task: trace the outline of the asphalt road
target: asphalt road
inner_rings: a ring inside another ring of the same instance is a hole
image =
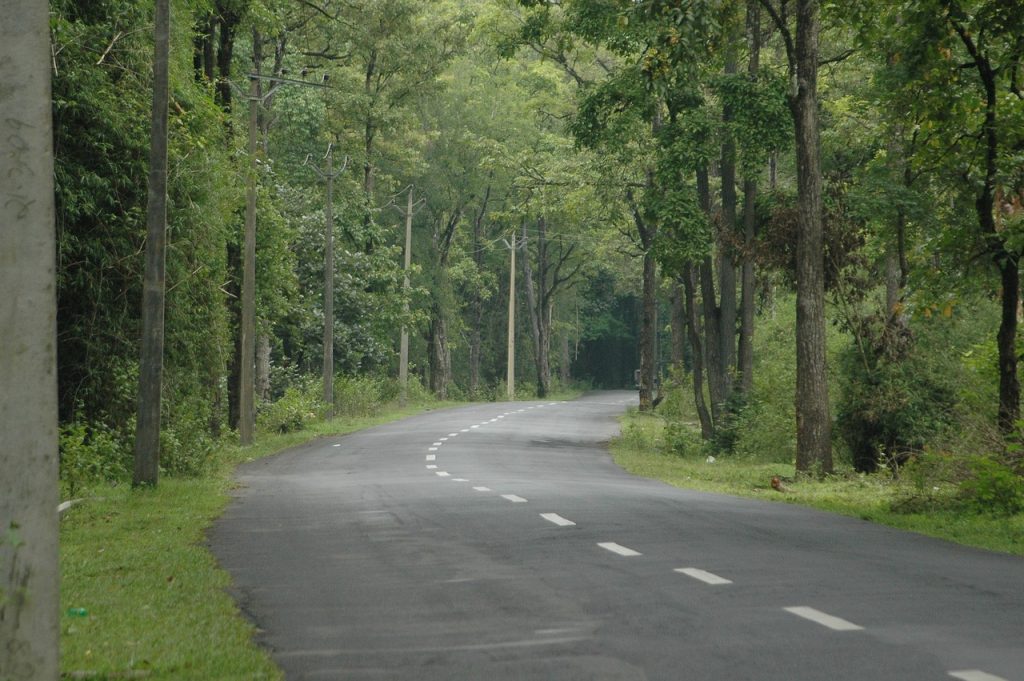
[[[907,680],[1024,681],[1024,560],[955,545],[813,510],[682,490],[628,475],[612,463],[603,444],[618,430],[615,417],[636,400],[632,392],[594,393],[578,401],[494,403],[434,412],[341,438],[327,439],[242,467],[237,498],[210,532],[211,547],[234,579],[235,597],[260,629],[259,639],[292,680],[538,680]]]

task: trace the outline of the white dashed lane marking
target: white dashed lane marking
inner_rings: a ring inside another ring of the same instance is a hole
[[[428,451],[437,451],[438,449],[438,447],[428,447]]]
[[[732,584],[732,581],[721,577],[712,573],[696,568],[677,568],[674,571],[688,576],[711,585],[717,585]]]
[[[439,447],[443,445],[443,442],[439,441],[437,442],[432,443],[432,446],[437,447]]]
[[[445,471],[438,471],[437,470],[436,475],[440,477],[450,477],[450,473],[449,473]]]
[[[469,482],[469,480],[464,478],[452,478],[452,481],[455,482]]]
[[[863,627],[842,619],[806,606],[784,607],[785,611],[816,623],[836,631],[851,631],[862,630]]]
[[[638,556],[643,555],[639,552],[634,550],[613,542],[605,542],[596,544],[600,547],[606,550],[621,556],[628,557]]]
[[[960,670],[958,671],[950,671],[949,676],[966,681],[1006,681],[1006,679],[978,670]]]
[[[574,526],[577,524],[555,513],[541,513],[540,516],[546,520],[558,526],[563,527]]]
[[[526,499],[514,494],[505,494],[501,497],[513,503],[526,503],[528,499]]]
[[[437,465],[433,464],[428,464],[427,466],[426,464],[426,469],[431,470],[437,469],[438,467]]]
[[[425,458],[426,461],[435,461],[436,459],[436,455],[434,454],[427,454]]]
[[[456,432],[452,433],[449,433],[448,436],[450,438],[458,436],[458,433]]]
[[[334,447],[339,447],[343,446],[340,443],[338,444],[331,445]]]
[[[480,492],[488,492],[493,491],[489,488],[484,486],[477,486],[473,487],[474,490]]]

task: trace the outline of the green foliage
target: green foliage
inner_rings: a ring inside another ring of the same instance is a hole
[[[126,480],[131,469],[131,449],[118,434],[100,423],[90,426],[80,422],[74,422],[60,427],[59,439],[61,498],[72,498],[84,487],[98,482],[121,481]]]
[[[843,355],[840,364],[843,392],[837,415],[838,430],[850,449],[856,470],[873,473],[879,466],[894,468],[902,464],[912,452],[920,450],[942,430],[951,424],[956,404],[956,361],[950,362],[948,352],[937,353],[918,347],[911,330],[899,321],[887,322],[873,315],[862,319],[859,328],[854,331],[856,340]]]
[[[989,457],[975,457],[968,462],[969,477],[960,484],[960,497],[966,509],[975,513],[999,516],[1007,516],[1024,512],[1024,476],[999,460]]]
[[[278,400],[261,405],[257,418],[257,426],[267,432],[287,433],[301,430],[313,421],[323,417],[325,406],[322,400],[323,384],[317,378],[310,376],[301,379],[296,383],[285,388],[284,393]]]

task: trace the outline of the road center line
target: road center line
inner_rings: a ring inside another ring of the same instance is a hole
[[[732,581],[721,577],[712,573],[696,568],[677,568],[674,571],[688,576],[711,585],[717,585],[732,584]]]
[[[555,513],[540,513],[541,517],[550,522],[558,526],[563,527],[574,526],[577,524]]]
[[[797,606],[784,608],[785,611],[816,623],[836,631],[849,631],[862,630],[863,627],[837,617],[832,616],[812,608],[804,606]]]
[[[488,492],[493,491],[489,488],[484,486],[476,486],[472,488],[475,489],[473,490],[480,492]]]
[[[628,557],[639,556],[643,554],[634,550],[613,542],[604,542],[596,544],[600,547],[606,550],[621,556]]]
[[[960,670],[958,671],[950,671],[949,676],[966,681],[1006,681],[1006,679],[978,670]]]
[[[528,499],[526,499],[514,494],[505,494],[501,497],[513,503],[526,503]]]

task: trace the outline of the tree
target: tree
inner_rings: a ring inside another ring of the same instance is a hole
[[[0,451],[0,606],[0,678],[13,681],[53,680],[59,677],[59,589],[57,503],[58,443],[57,426],[55,256],[50,71],[49,19],[46,5],[28,0],[1,0],[0,9],[5,19],[0,29],[0,60],[4,65],[4,87],[0,95],[0,219],[5,234],[0,259],[0,377],[0,436],[5,444]]]
[[[168,94],[169,44],[170,15],[169,0],[156,0],[154,20],[154,72],[149,181],[147,208],[147,237],[142,309],[142,334],[138,400],[138,412],[134,453],[133,485],[156,485],[159,472],[160,417],[163,366],[165,277],[166,263]]]
[[[796,0],[795,33],[787,17],[768,0],[760,0],[774,21],[785,42],[790,84],[789,101],[795,127],[798,193],[797,286],[797,313],[796,336],[797,358],[796,401],[797,435],[797,470],[822,475],[832,472],[831,421],[828,397],[825,346],[823,210],[817,87],[819,52],[818,45],[820,25],[818,0]]]

